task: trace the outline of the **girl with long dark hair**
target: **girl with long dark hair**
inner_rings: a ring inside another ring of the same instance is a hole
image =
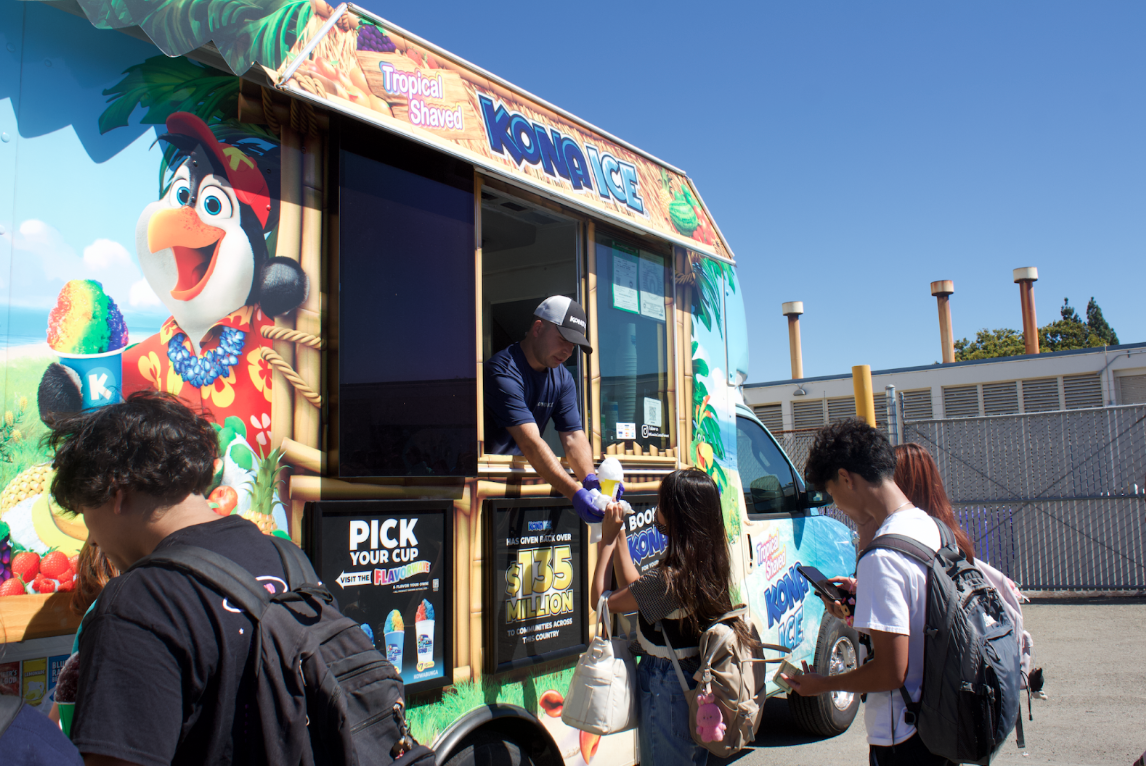
[[[640,576],[632,560],[624,531],[624,514],[618,503],[608,507],[603,523],[592,590],[593,604],[606,592],[610,613],[638,612],[637,650],[641,657],[638,673],[639,733],[642,762],[664,766],[691,764],[704,766],[709,754],[691,739],[688,704],[674,670],[665,636],[675,651],[688,678],[699,666],[698,638],[714,621],[734,608],[730,598],[731,565],[718,488],[704,472],[693,469],[675,471],[662,480],[654,523],[668,541],[665,556],[657,567]],[[754,644],[748,627],[742,619],[731,623],[741,641]],[[611,561],[617,589],[608,593],[606,581]],[[660,621],[664,634],[656,629]]]

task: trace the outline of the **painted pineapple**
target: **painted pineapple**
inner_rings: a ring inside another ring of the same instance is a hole
[[[241,513],[241,517],[255,523],[263,533],[269,535],[275,532],[277,527],[272,515],[276,505],[282,504],[275,494],[278,476],[282,469],[279,464],[284,451],[279,447],[265,457],[259,458],[255,478],[247,483],[251,496],[251,503],[249,509]]]

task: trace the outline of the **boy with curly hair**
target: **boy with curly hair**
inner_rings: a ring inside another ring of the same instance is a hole
[[[172,545],[192,545],[211,550],[242,565],[274,593],[286,590],[285,575],[276,547],[254,525],[238,516],[218,517],[204,497],[213,479],[217,448],[215,429],[172,395],[140,391],[121,403],[54,418],[49,443],[55,451],[52,493],[62,508],[82,515],[92,541],[123,574],[109,581],[84,623],[79,642],[80,677],[71,735],[87,766],[260,763],[264,761],[255,694],[252,646],[255,623],[219,593],[179,570],[156,566],[130,569],[141,558]]]
[[[906,708],[899,688],[905,687],[914,703],[920,700],[923,671],[924,626],[926,617],[927,575],[923,565],[897,551],[876,548],[859,561],[856,578],[833,578],[846,590],[855,591],[854,628],[871,636],[872,658],[856,670],[828,677],[806,672],[787,681],[802,696],[813,696],[837,690],[867,694],[865,712],[870,764],[877,766],[949,766],[950,762],[929,752],[905,716]],[[852,419],[828,425],[818,433],[805,468],[808,484],[831,495],[837,507],[872,537],[887,534],[904,535],[935,551],[940,547],[940,533],[928,513],[913,506],[894,480],[896,453],[885,435],[863,421]],[[839,601],[827,604],[830,611],[841,619],[846,615]]]

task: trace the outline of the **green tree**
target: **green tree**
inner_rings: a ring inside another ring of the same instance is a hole
[[[1114,330],[1106,321],[1103,316],[1100,307],[1092,295],[1087,305],[1086,312],[1087,324],[1093,334],[1103,339],[1107,345],[1115,345],[1119,344],[1118,336]]]
[[[1060,319],[1043,326],[1038,330],[1040,351],[1051,352],[1118,344],[1117,335],[1102,316],[1101,310],[1092,296],[1087,306],[1085,322],[1065,298],[1060,310]],[[1022,333],[1008,328],[991,330],[983,329],[978,331],[974,340],[963,339],[955,342],[955,359],[959,361],[1004,357],[1025,354],[1025,348]]]
[[[962,339],[955,342],[955,361],[963,361],[1020,355],[1025,353],[1024,341],[1021,333],[1008,328],[1002,328],[993,330],[982,329],[977,332],[974,340]]]

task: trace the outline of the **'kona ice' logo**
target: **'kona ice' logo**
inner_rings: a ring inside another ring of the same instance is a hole
[[[582,149],[575,139],[558,130],[530,120],[520,113],[508,111],[502,103],[495,104],[488,96],[479,96],[489,146],[493,153],[509,157],[518,167],[526,164],[537,167],[553,178],[562,178],[576,191],[595,189],[602,200],[616,200],[638,214],[646,215],[636,166],[588,144]]]

